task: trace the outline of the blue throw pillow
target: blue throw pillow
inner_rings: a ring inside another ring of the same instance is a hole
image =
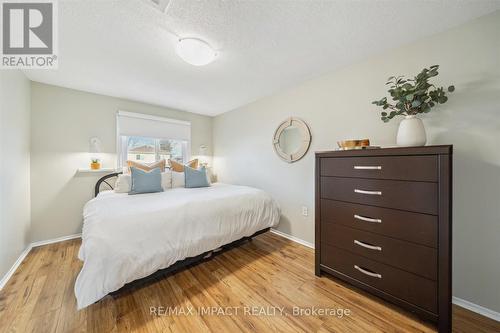
[[[131,190],[128,194],[130,195],[135,194],[147,193],[162,192],[163,190],[161,183],[161,173],[160,168],[155,168],[148,172],[131,166]]]
[[[207,174],[206,169],[205,167],[201,167],[200,169],[194,169],[187,166],[184,166],[185,182],[185,187],[188,188],[209,187],[210,185],[207,178]]]

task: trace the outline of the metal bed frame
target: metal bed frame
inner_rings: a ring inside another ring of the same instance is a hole
[[[109,181],[111,178],[118,177],[123,172],[115,172],[117,173],[112,173],[104,176],[100,178],[97,182],[95,186],[95,190],[94,195],[96,198],[97,196],[101,190],[101,185],[105,184],[107,185],[109,190],[113,190],[114,189],[114,185],[110,184]]]

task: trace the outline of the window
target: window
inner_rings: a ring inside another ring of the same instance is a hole
[[[187,162],[190,157],[190,123],[188,122],[141,114],[119,111],[117,114],[117,130],[118,166],[121,167],[125,165],[127,160],[150,162],[158,161],[162,159],[172,159],[181,163]]]
[[[181,163],[187,162],[187,141],[177,140],[152,138],[133,136],[122,136],[123,145],[126,149],[125,154],[126,158],[123,162],[127,160],[142,161],[148,163],[158,161],[162,159],[171,159]]]

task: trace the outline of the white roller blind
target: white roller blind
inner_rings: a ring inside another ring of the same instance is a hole
[[[183,121],[148,115],[122,111],[117,112],[117,131],[118,136],[135,136],[165,139],[170,139],[190,141],[191,133],[191,126],[190,122]]]

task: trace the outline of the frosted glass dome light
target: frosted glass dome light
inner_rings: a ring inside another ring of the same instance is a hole
[[[203,66],[208,64],[214,61],[217,57],[217,53],[209,44],[202,40],[195,38],[185,38],[179,40],[177,44],[176,51],[179,57],[189,64],[196,66]]]

